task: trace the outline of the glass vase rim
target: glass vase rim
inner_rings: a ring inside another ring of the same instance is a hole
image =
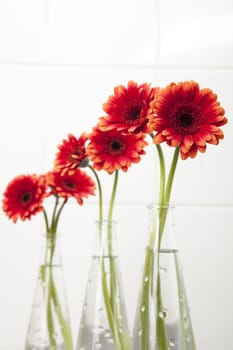
[[[157,207],[172,208],[178,208],[176,209],[185,208],[198,208],[207,209],[212,208],[210,209],[215,209],[219,208],[224,209],[226,208],[233,209],[233,203],[227,203],[215,202],[211,203],[207,202],[196,202],[192,203],[186,202],[188,203],[183,202],[163,204],[160,204],[156,202],[152,202],[148,204],[145,205],[150,208],[152,207],[159,208]]]
[[[117,224],[117,221],[113,219],[98,219],[93,222],[96,224],[102,224],[100,223],[105,224],[110,224],[114,225]]]
[[[48,238],[54,238],[61,237],[61,233],[59,232],[50,233],[45,231],[44,233],[43,231],[43,237]]]
[[[175,205],[170,203],[166,204],[160,203],[162,204],[158,203],[149,203],[147,206],[148,209],[162,209],[160,208],[167,209],[174,209],[175,207]]]

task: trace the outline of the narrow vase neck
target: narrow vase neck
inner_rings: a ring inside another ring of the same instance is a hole
[[[94,255],[99,256],[115,256],[116,254],[116,222],[114,221],[106,220],[102,220],[100,221],[96,221],[95,224],[96,225],[95,238]]]
[[[60,237],[60,235],[58,234],[47,234],[49,233],[42,235],[42,247],[41,264],[49,266],[60,265],[62,264],[61,257]]]
[[[175,235],[173,216],[174,207],[169,206],[153,205],[148,205],[149,215],[149,225],[148,229],[149,235],[149,239],[148,248],[155,250],[177,250]]]

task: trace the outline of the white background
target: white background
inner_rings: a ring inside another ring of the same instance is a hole
[[[217,93],[230,121],[224,128],[225,138],[218,147],[210,145],[204,155],[200,154],[193,160],[179,161],[172,197],[172,201],[176,206],[176,228],[198,350],[232,350],[233,312],[233,237],[233,175],[232,158],[233,140],[232,136],[233,90],[233,2],[229,0],[218,1],[214,0],[159,0],[84,0],[1,0],[0,5],[0,144],[1,159],[0,188],[1,194],[9,181],[18,174],[41,173],[51,169],[56,147],[69,132],[79,135],[84,130],[89,131],[103,113],[102,105],[112,93],[114,85],[125,84],[131,79],[139,83],[149,82],[156,86],[165,86],[172,81],[197,80],[201,87],[209,87]],[[0,350],[23,349],[28,324],[40,253],[41,234],[44,230],[42,214],[35,217],[29,222],[19,222],[14,225],[0,212]],[[158,185],[158,167],[156,153],[151,145],[140,164],[133,165],[125,175],[121,173],[114,216],[118,223],[118,242],[128,315],[131,327],[133,321],[144,249],[146,243],[147,203],[156,201]],[[76,340],[92,248],[94,222],[98,214],[96,197],[86,201],[82,208],[72,201],[66,207],[60,223],[66,283],[74,340]],[[112,177],[99,173],[103,180],[105,204],[110,195]],[[170,153],[167,149],[165,157],[170,158]]]

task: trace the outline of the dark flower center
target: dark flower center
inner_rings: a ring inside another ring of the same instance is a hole
[[[110,141],[108,148],[109,152],[113,154],[117,154],[122,153],[122,152],[124,148],[124,144],[117,139],[114,139]]]
[[[71,190],[75,189],[76,185],[75,187],[75,183],[70,180],[65,180],[64,183],[65,188],[66,188],[70,190]]]
[[[124,119],[126,119],[128,121],[134,121],[140,118],[142,106],[140,105],[132,105],[134,106],[129,106],[124,113]]]
[[[179,115],[179,119],[181,126],[187,128],[185,127],[190,127],[193,123],[193,115],[185,112],[182,112],[180,116]]]
[[[20,197],[20,201],[22,205],[26,205],[30,202],[32,197],[32,193],[30,192],[23,192]]]
[[[204,121],[201,112],[197,106],[191,103],[181,104],[183,105],[178,104],[175,106],[170,115],[171,126],[180,133],[180,134],[185,135],[188,133],[195,133],[203,123]]]

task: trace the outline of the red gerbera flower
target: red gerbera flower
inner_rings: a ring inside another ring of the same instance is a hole
[[[99,126],[102,131],[109,131],[114,129],[130,133],[134,133],[142,131],[147,133],[148,112],[150,103],[153,99],[156,88],[151,88],[150,84],[144,83],[140,85],[130,80],[127,87],[120,85],[114,88],[114,94],[109,97],[107,102],[103,104],[103,108],[107,115],[100,118]]]
[[[36,214],[44,209],[42,203],[47,194],[46,193],[46,186],[44,178],[40,176],[32,175],[19,175],[12,180],[8,185],[3,195],[3,210],[9,218],[16,222],[19,218],[22,220],[30,219],[32,215]]]
[[[110,174],[118,169],[122,169],[123,171],[127,171],[131,163],[136,163],[140,161],[140,156],[146,153],[143,148],[147,145],[147,142],[144,140],[145,136],[143,133],[133,134],[123,134],[116,130],[102,131],[96,126],[90,136],[90,142],[87,147],[87,153],[93,163],[93,167],[98,170],[104,169]]]
[[[58,145],[59,152],[56,154],[55,163],[55,168],[63,173],[67,171],[67,170],[71,173],[77,168],[86,157],[85,143],[87,139],[87,135],[83,132],[79,138],[76,138],[73,134],[68,134],[68,140],[63,140],[63,143],[60,145]]]
[[[227,120],[224,116],[225,112],[217,100],[217,95],[211,90],[207,88],[200,89],[198,83],[191,81],[185,81],[177,84],[173,83],[164,88],[156,92],[154,100],[151,103],[153,113],[150,117],[150,125],[155,132],[154,143],[157,144],[166,141],[168,145],[176,147],[180,145],[180,153],[182,160],[189,157],[194,158],[198,151],[205,152],[207,143],[218,145],[220,139],[224,139],[224,134],[219,127],[227,123]]]
[[[74,197],[81,206],[83,203],[83,198],[87,198],[89,194],[90,195],[94,195],[95,188],[95,184],[91,177],[84,172],[78,168],[71,173],[67,172],[63,174],[59,171],[53,171],[48,173],[46,177],[47,177],[47,182],[49,186],[50,186],[52,190],[50,194],[55,194],[61,197],[65,198]]]

